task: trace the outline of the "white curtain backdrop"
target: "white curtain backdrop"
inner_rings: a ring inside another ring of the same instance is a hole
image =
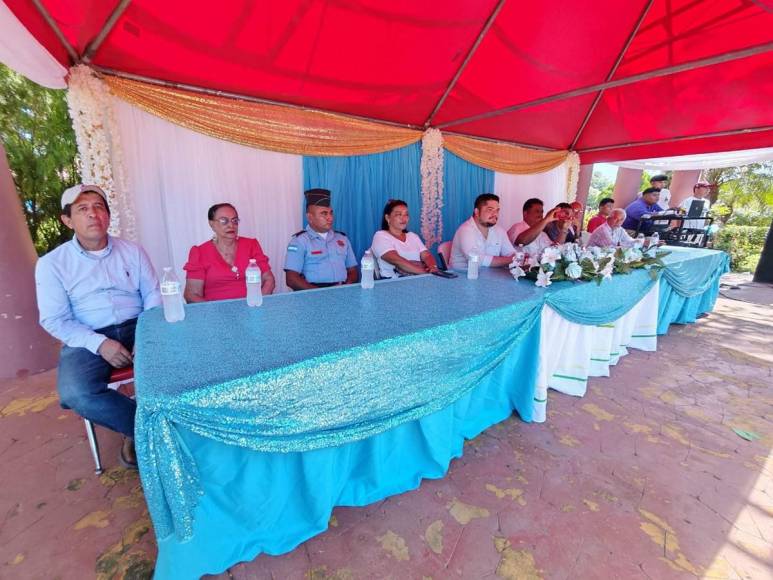
[[[0,62],[31,80],[45,87],[59,89],[66,88],[65,78],[67,71],[29,32],[15,16],[2,0],[0,0]]]
[[[236,207],[241,219],[240,235],[257,238],[268,257],[277,282],[277,291],[286,291],[283,268],[286,248],[290,236],[301,228],[303,173],[301,156],[264,151],[218,140],[173,124],[147,113],[119,99],[113,99],[122,145],[128,192],[135,213],[137,240],[146,250],[160,277],[163,266],[171,266],[184,281],[183,267],[191,247],[204,242],[213,236],[207,218],[207,209],[215,203],[228,202]]]
[[[531,197],[537,197],[543,201],[546,211],[554,207],[557,203],[566,201],[567,179],[567,164],[565,163],[544,173],[521,175],[517,175],[495,172],[494,183],[494,192],[500,196],[500,213],[499,224],[507,229],[516,222],[522,221],[522,207],[524,202]]]
[[[773,160],[773,148],[762,148],[738,151],[691,155],[641,160],[633,160],[616,163],[614,165],[627,168],[648,170],[652,171],[665,169],[672,170],[691,170],[735,167],[768,160]]]

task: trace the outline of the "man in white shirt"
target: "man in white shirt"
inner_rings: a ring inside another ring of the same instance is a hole
[[[615,208],[605,222],[596,228],[590,236],[588,240],[587,246],[596,246],[604,248],[615,247],[619,247],[628,248],[633,246],[634,240],[626,231],[622,226],[626,218],[626,211],[621,208]]]
[[[708,198],[711,186],[707,181],[698,181],[693,187],[693,195],[688,197],[681,202],[680,206],[687,214],[693,202],[703,200],[704,204],[702,213],[703,217],[707,215],[710,207],[710,202]],[[704,229],[707,220],[699,219],[693,220],[685,220],[683,227],[691,229]]]
[[[74,238],[39,259],[36,266],[36,291],[41,325],[52,335],[64,343],[60,356],[57,385],[62,407],[72,409],[81,416],[100,425],[121,433],[126,437],[120,456],[123,466],[137,468],[133,444],[136,403],[128,397],[106,387],[112,368],[122,368],[132,365],[135,328],[138,315],[143,311],[160,305],[161,299],[157,277],[144,250],[138,244],[108,236],[110,213],[106,197],[101,188],[93,185],[77,185],[63,192],[61,202],[63,223],[75,232]]]
[[[473,215],[458,228],[453,238],[450,268],[455,269],[466,270],[468,266],[468,261],[471,254],[477,255],[482,267],[505,267],[509,265],[515,251],[503,227],[497,225],[500,210],[499,197],[490,193],[478,195],[475,201]]]

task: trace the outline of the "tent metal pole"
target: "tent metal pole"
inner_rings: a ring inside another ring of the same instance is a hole
[[[41,0],[31,0],[42,17],[53,31],[66,50],[70,58],[72,64],[77,64],[80,60],[78,55],[73,46],[69,42],[62,32],[58,25],[47,10],[43,5]]]
[[[604,82],[609,82],[613,77],[624,57],[633,40],[637,34],[650,9],[655,0],[650,0],[644,8],[610,71]],[[605,91],[601,90],[597,94],[594,100],[586,114],[576,134],[569,147],[570,151],[574,149],[580,137]]]
[[[542,151],[547,151],[551,152],[560,151],[560,149],[553,148],[515,141],[509,141],[468,134],[452,131],[445,131],[444,129],[443,134],[448,135],[455,135],[498,144],[503,144],[514,145],[525,148]]]
[[[578,154],[618,149],[674,142],[736,135],[748,133],[753,133],[769,131],[773,131],[773,124],[766,126],[739,129],[694,135],[688,135],[638,142],[633,142],[604,146],[594,147],[577,150]]]
[[[113,11],[103,25],[97,36],[88,43],[81,58],[82,63],[90,63],[96,52],[128,6],[131,0],[119,0]]]
[[[429,127],[434,117],[440,109],[448,96],[455,86],[472,57],[483,40],[496,19],[506,0],[499,0],[499,1],[484,25],[459,68],[439,100],[428,117],[424,125],[425,129]]]
[[[765,53],[773,50],[773,41],[748,48],[683,63],[599,84],[584,87],[492,111],[439,124],[437,128],[441,129],[450,126],[482,120],[527,108],[584,95],[590,93],[631,84],[638,82],[671,75],[713,65],[741,59]]]
[[[272,105],[307,111],[329,114],[390,126],[423,131],[422,127],[410,124],[406,124],[363,116],[320,109],[289,103],[277,101],[226,91],[205,88],[199,86],[152,78],[98,66],[91,64],[92,69],[102,74],[133,80],[165,87],[178,89],[196,93],[262,104]]]

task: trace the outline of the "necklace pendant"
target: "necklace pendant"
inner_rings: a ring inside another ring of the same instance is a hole
[[[239,279],[239,272],[237,267],[236,266],[232,266],[231,270],[233,271],[237,280]]]

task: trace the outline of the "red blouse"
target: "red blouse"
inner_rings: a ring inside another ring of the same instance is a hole
[[[191,248],[188,260],[184,267],[188,279],[204,280],[204,299],[208,301],[245,298],[246,294],[245,271],[250,259],[254,258],[262,273],[270,272],[269,260],[256,239],[242,237],[238,238],[233,268],[223,259],[214,243],[210,241]]]
[[[597,214],[597,215],[591,218],[588,223],[587,228],[588,233],[592,233],[594,230],[607,221],[607,218],[601,214]]]

